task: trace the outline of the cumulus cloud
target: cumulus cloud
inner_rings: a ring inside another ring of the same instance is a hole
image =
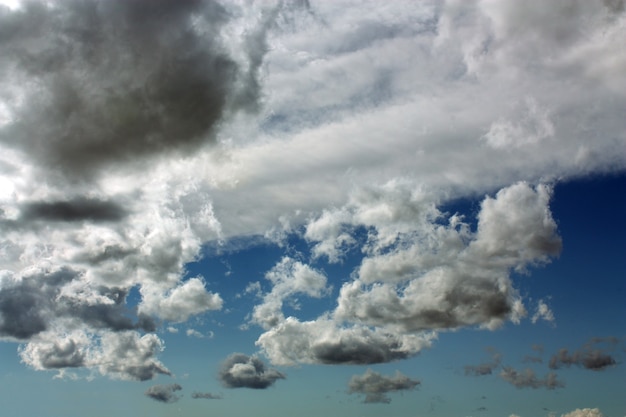
[[[286,298],[296,294],[303,294],[310,297],[319,298],[328,292],[329,288],[326,285],[327,278],[323,273],[289,257],[285,257],[270,270],[264,277],[272,283],[272,287],[271,291],[263,296],[263,302],[255,306],[252,313],[252,321],[267,329],[274,327],[285,320],[282,311],[283,302]]]
[[[174,392],[182,390],[182,387],[178,384],[171,384],[167,385],[155,385],[150,387],[145,391],[145,395],[157,401],[167,403],[172,403],[178,401],[181,397]]]
[[[47,331],[37,335],[19,349],[19,355],[24,363],[36,370],[58,370],[61,375],[64,369],[82,367],[90,369],[110,378],[128,380],[145,381],[153,378],[160,374],[171,375],[170,371],[156,358],[163,348],[163,342],[154,334],[148,334],[142,335],[135,331],[108,332],[90,332],[82,330],[75,330],[70,333],[55,331]]]
[[[568,413],[562,415],[561,417],[603,417],[603,415],[599,409],[597,408],[585,408],[583,409],[576,409]]]
[[[329,313],[332,320],[322,317],[315,321],[303,322],[290,318],[265,332],[257,341],[272,362],[286,364],[300,361],[330,363],[378,363],[410,356],[429,345],[432,336],[425,332],[469,326],[479,326],[491,329],[498,328],[506,319],[517,323],[527,312],[509,276],[511,270],[525,271],[529,266],[544,264],[560,252],[561,241],[549,209],[550,188],[519,183],[499,191],[495,197],[486,197],[482,204],[475,233],[456,213],[442,223],[443,214],[425,196],[401,183],[391,183],[380,189],[359,193],[347,207],[335,211],[342,221],[372,229],[362,249],[368,254],[362,261],[353,279],[341,286],[335,310]],[[328,211],[322,215],[324,225],[311,221],[318,233],[330,239],[342,237],[333,226],[331,235],[320,232],[332,215]]]
[[[284,374],[274,369],[268,368],[258,357],[245,355],[240,353],[234,353],[227,357],[222,364],[219,374],[219,379],[226,388],[241,388],[264,389],[268,388],[274,384],[277,380],[287,378]]]
[[[360,5],[358,14],[341,2],[283,2],[275,7],[210,1],[152,2],[148,12],[144,2],[71,1],[31,2],[0,14],[0,264],[0,338],[26,343],[25,356],[40,368],[84,363],[109,373],[88,355],[132,338],[135,351],[144,351],[151,360],[136,366],[153,370],[145,373],[118,367],[110,373],[137,379],[166,371],[154,358],[160,347],[153,333],[159,321],[182,322],[197,314],[221,309],[226,300],[209,290],[211,277],[185,279],[185,265],[200,258],[203,243],[302,230],[316,257],[340,263],[352,249],[366,256],[353,275],[344,279],[335,308],[308,322],[283,315],[281,302],[299,294],[318,298],[328,293],[321,272],[301,261],[285,261],[285,278],[277,279],[250,317],[265,328],[257,343],[274,363],[375,363],[405,358],[430,345],[437,331],[471,326],[491,329],[526,316],[526,305],[508,275],[551,261],[562,245],[549,210],[550,186],[538,185],[543,179],[566,178],[625,169],[623,116],[624,10],[607,2],[580,2],[565,14],[563,2],[460,2],[456,4],[397,2],[382,8],[376,2]],[[443,213],[436,206],[456,198],[486,194],[475,227],[459,215]],[[142,296],[137,306],[127,307],[125,297],[135,289]],[[299,273],[313,277],[308,288],[294,286]],[[551,317],[544,308],[538,318]]]
[[[220,40],[220,30],[228,20],[227,10],[216,2],[196,1],[173,4],[166,1],[151,2],[149,11],[142,0],[118,3],[78,2],[26,3],[19,11],[2,14],[3,35],[1,44],[3,55],[2,88],[13,95],[8,125],[0,137],[2,142],[28,154],[46,168],[76,177],[91,176],[108,165],[135,163],[139,159],[167,152],[188,152],[213,139],[215,127],[225,114],[243,106],[237,96],[244,95],[251,107],[259,90],[254,76],[230,55]],[[9,83],[21,83],[21,88],[8,88]]]
[[[564,387],[565,385],[562,381],[558,380],[556,374],[551,372],[547,374],[544,378],[539,378],[532,369],[527,368],[521,371],[516,370],[510,367],[503,367],[503,368],[499,376],[504,380],[517,388],[534,388],[532,389],[544,388],[551,390]]]
[[[293,317],[288,317],[284,322],[262,334],[256,342],[273,364],[282,365],[294,365],[300,363],[344,364],[371,364],[388,362],[407,358],[416,354],[424,348],[431,346],[431,342],[435,337],[434,333],[428,333],[413,335],[405,335],[387,331],[379,328],[372,329],[366,326],[355,325],[349,326],[343,326],[332,320],[322,317],[312,321],[300,321]]]
[[[390,403],[391,399],[386,394],[390,392],[407,391],[413,390],[420,384],[420,380],[414,380],[397,371],[394,376],[385,376],[369,369],[362,375],[354,375],[348,383],[349,393],[365,394],[364,403]]]

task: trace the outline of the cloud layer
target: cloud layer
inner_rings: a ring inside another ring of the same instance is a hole
[[[275,241],[299,232],[311,247],[314,261],[342,262],[349,252],[364,255],[356,271],[337,285],[336,305],[306,320],[285,314],[283,304],[305,294],[307,300],[335,295],[326,275],[303,258],[287,255],[265,276],[270,287],[248,317],[264,329],[256,344],[272,363],[374,364],[407,358],[430,346],[439,332],[468,327],[491,329],[525,318],[528,303],[511,281],[511,274],[545,264],[558,255],[562,244],[549,205],[552,184],[559,180],[626,169],[623,111],[626,101],[624,38],[626,13],[612,2],[411,2],[398,1],[381,8],[379,2],[285,2],[244,6],[234,2],[202,1],[181,2],[134,0],[120,2],[72,1],[27,2],[21,8],[0,11],[0,302],[0,339],[21,342],[20,358],[39,371],[87,368],[112,377],[143,380],[171,372],[156,358],[163,345],[156,328],[222,309],[231,301],[209,289],[216,276],[186,276],[186,264],[201,259],[203,243],[227,246],[232,238],[264,236]],[[256,357],[240,357],[223,372],[226,386],[270,385],[284,375],[260,366]],[[591,353],[565,352],[554,358],[554,367],[595,362],[598,368],[612,359]],[[439,208],[459,198],[485,196],[474,219]],[[515,384],[548,386],[556,382],[509,369],[504,375]],[[555,319],[546,301],[540,301],[531,321]]]

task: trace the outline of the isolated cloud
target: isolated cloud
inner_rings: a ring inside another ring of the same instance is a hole
[[[539,300],[537,306],[535,314],[532,316],[531,321],[535,324],[540,318],[548,322],[553,323],[555,319],[554,314],[544,300]]]
[[[157,401],[167,403],[172,403],[178,401],[181,397],[174,392],[182,390],[182,388],[179,384],[170,384],[168,385],[155,385],[150,387],[145,391],[145,395]]]
[[[364,403],[390,403],[391,399],[386,394],[390,392],[414,390],[421,382],[418,380],[413,380],[396,370],[395,376],[385,376],[369,369],[362,375],[354,375],[348,383],[349,393],[365,394]]]
[[[192,393],[191,398],[196,399],[221,399],[223,398],[221,394],[215,394],[208,392],[196,392]]]
[[[597,408],[586,408],[584,409],[577,409],[570,412],[562,415],[562,417],[603,417],[603,415],[599,409]]]
[[[565,387],[563,382],[558,380],[556,374],[551,372],[547,374],[544,378],[538,378],[533,370],[528,368],[521,371],[516,370],[510,367],[503,367],[503,368],[499,376],[504,380],[517,388],[534,388],[532,389],[545,388],[549,390]]]
[[[274,369],[268,369],[264,363],[259,358],[239,353],[234,353],[227,357],[223,363],[219,373],[219,379],[226,388],[242,388],[265,389],[273,385],[279,379],[286,379],[285,375]]]

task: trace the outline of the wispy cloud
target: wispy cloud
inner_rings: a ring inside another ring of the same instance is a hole
[[[550,372],[543,378],[539,378],[532,369],[527,368],[521,371],[515,369],[510,367],[503,367],[503,368],[499,376],[504,380],[517,388],[534,388],[532,389],[545,388],[549,390],[558,388],[562,388],[565,386],[564,382],[560,381],[555,373]]]

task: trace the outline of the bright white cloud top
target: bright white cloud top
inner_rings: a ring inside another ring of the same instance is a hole
[[[220,278],[207,272],[188,278],[186,265],[202,260],[204,243],[235,251],[233,242],[267,240],[284,247],[286,252],[264,276],[249,277],[248,291],[258,295],[241,327],[261,329],[254,348],[274,366],[309,364],[377,364],[409,358],[432,345],[440,333],[466,328],[492,330],[523,320],[556,322],[549,300],[520,292],[510,277],[547,264],[560,255],[563,243],[550,206],[554,186],[562,181],[626,170],[626,12],[622,1],[310,1],[260,2],[73,0],[0,5],[0,339],[20,343],[19,358],[32,369],[65,372],[80,369],[118,379],[145,380],[172,373],[161,359],[163,328],[177,333],[175,325],[227,313],[235,301],[210,288]],[[235,354],[224,362],[221,378],[226,387],[265,388],[287,377],[255,356]],[[350,392],[366,394],[366,402],[388,402],[387,391],[414,389],[420,382],[400,373],[391,378],[370,370],[351,379]],[[503,366],[500,376],[513,385],[558,387],[557,379]],[[333,280],[318,264],[339,265],[357,252],[361,257],[351,276]],[[284,306],[337,297],[314,315],[286,315]],[[153,386],[145,394],[164,403],[178,400],[180,385]],[[467,197],[482,201],[474,213],[447,212],[441,206]],[[309,247],[310,257],[290,251],[286,239],[296,234]],[[597,415],[599,411],[580,409],[566,415]]]

